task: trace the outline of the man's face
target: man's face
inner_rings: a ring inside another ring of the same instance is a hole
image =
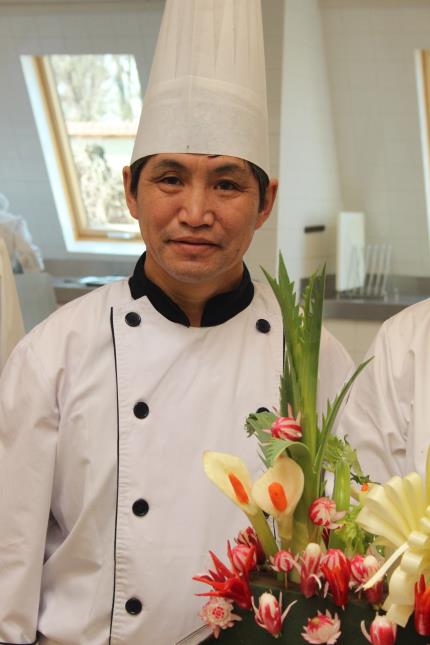
[[[242,259],[251,242],[255,230],[259,228],[269,216],[276,193],[277,184],[275,180],[270,181],[265,207],[259,211],[259,187],[248,163],[240,159],[227,156],[212,156],[192,154],[158,154],[149,159],[141,172],[136,198],[130,191],[130,168],[124,168],[124,181],[127,203],[133,217],[139,221],[141,233],[146,245],[147,255],[145,266],[148,276],[162,286],[172,281],[180,285],[195,284],[207,285],[214,293],[232,289],[242,276]]]

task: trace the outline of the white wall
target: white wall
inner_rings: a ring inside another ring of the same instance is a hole
[[[269,136],[271,176],[280,177],[279,157],[280,135],[280,109],[282,78],[283,71],[282,64],[283,28],[284,0],[263,0],[262,4],[266,65],[266,74],[269,120]],[[253,243],[245,258],[252,275],[264,281],[264,278],[259,268],[261,265],[273,275],[276,271],[277,261],[277,235],[279,204],[278,199],[271,216],[266,222],[263,227],[256,232]]]
[[[329,270],[334,270],[335,234],[335,216],[341,205],[341,201],[331,111],[331,101],[329,91],[319,6],[317,0],[285,0],[283,67],[283,78],[281,118],[280,167],[281,183],[278,207],[278,244],[284,254],[290,274],[296,280],[307,275],[327,260]],[[321,224],[326,226],[326,231],[321,233],[304,234],[304,226]]]
[[[430,48],[430,2],[395,2],[376,0],[371,2],[332,0],[322,0],[322,15],[330,81],[342,193],[345,209],[364,210],[367,214],[367,232],[369,242],[391,241],[393,245],[393,272],[409,275],[430,275],[429,240],[427,225],[414,60],[414,49]]]
[[[41,248],[46,259],[79,259],[83,271],[97,272],[96,264],[103,268],[101,272],[126,270],[133,260],[117,257],[106,265],[107,258],[90,256],[82,254],[68,254],[65,248],[34,122],[20,64],[20,55],[63,53],[75,54],[86,53],[130,53],[135,55],[143,88],[146,84],[164,4],[163,0],[146,0],[131,2],[117,0],[116,2],[91,2],[71,4],[66,2],[5,5],[0,2],[0,85],[2,89],[0,104],[0,191],[5,193],[9,199],[12,212],[21,214],[27,219],[35,241]],[[274,174],[278,173],[279,100],[281,65],[283,0],[264,0],[264,27],[266,36],[268,93],[271,141],[271,161]],[[261,263],[273,272],[275,264],[276,248],[276,212],[257,236],[248,256],[251,273],[258,273],[258,267]]]

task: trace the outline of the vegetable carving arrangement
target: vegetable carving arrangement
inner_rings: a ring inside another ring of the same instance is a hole
[[[210,551],[213,567],[205,574],[194,578],[208,586],[201,596],[208,596],[200,614],[220,643],[254,644],[270,642],[274,637],[292,645],[299,643],[356,644],[370,642],[376,645],[430,643],[430,462],[428,458],[425,482],[417,473],[393,478],[383,485],[371,482],[363,475],[355,452],[348,443],[332,434],[335,418],[354,380],[367,363],[362,363],[320,419],[317,413],[317,381],[325,276],[323,269],[310,278],[301,307],[298,302],[281,256],[278,280],[266,275],[281,308],[285,335],[284,373],[281,378],[279,411],[250,414],[246,422],[247,435],[256,437],[265,469],[261,477],[253,482],[245,464],[238,456],[207,451],[204,455],[204,469],[210,480],[246,514],[249,524],[227,547],[228,565]],[[332,494],[327,494],[326,473],[332,473]]]

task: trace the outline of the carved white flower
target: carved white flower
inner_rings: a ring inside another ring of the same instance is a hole
[[[364,590],[372,587],[400,559],[399,565],[394,570],[389,583],[389,593],[383,608],[387,611],[387,619],[405,627],[414,607],[414,586],[422,573],[426,574],[430,573],[430,484],[429,471],[430,467],[428,454],[427,461],[427,472],[426,483],[416,472],[402,478],[397,476],[392,478],[384,485],[375,485],[366,496],[362,509],[358,516],[357,521],[363,528],[379,537],[387,546],[393,548],[394,552],[370,579],[363,586]]]

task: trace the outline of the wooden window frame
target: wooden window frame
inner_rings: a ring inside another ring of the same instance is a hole
[[[430,167],[430,50],[420,50],[420,59],[422,74],[422,82],[424,105],[424,115],[426,122],[427,148],[428,162]]]
[[[78,178],[72,153],[61,106],[57,91],[53,70],[48,56],[32,56],[33,68],[39,87],[44,106],[48,127],[61,181],[62,191],[67,204],[73,233],[76,241],[109,241],[109,243],[135,243],[141,240],[140,232],[131,228],[124,230],[124,224],[110,224],[110,230],[95,229],[88,226]],[[122,132],[112,136],[124,136]]]

